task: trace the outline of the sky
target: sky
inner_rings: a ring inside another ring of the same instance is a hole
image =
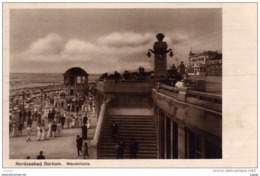
[[[155,37],[157,33],[163,33],[169,48],[173,49],[174,57],[168,57],[167,62],[168,68],[174,63],[175,65],[181,61],[188,65],[188,56],[191,48],[193,52],[202,52],[208,50],[222,52],[222,9],[209,9],[12,9],[10,13],[10,71],[16,73],[63,73],[71,67],[80,67],[84,69],[89,73],[103,73],[107,72],[112,73],[116,70],[122,72],[125,70],[137,71],[138,67],[142,66],[148,71],[153,70],[153,57],[147,58],[147,50],[153,48],[153,44],[157,41]]]

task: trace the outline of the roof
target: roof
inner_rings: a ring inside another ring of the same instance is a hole
[[[83,69],[79,67],[73,67],[69,69],[62,75],[66,76],[64,75],[69,76],[67,75],[74,76],[88,76],[88,73]]]
[[[213,57],[208,60],[221,60],[222,58],[222,54],[217,54],[219,55],[216,55]]]

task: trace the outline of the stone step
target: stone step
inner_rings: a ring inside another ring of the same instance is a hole
[[[148,146],[141,146],[139,147],[138,148],[139,152],[143,153],[146,152],[150,152],[148,151],[152,152],[156,152],[157,150],[156,146],[146,147]],[[111,151],[109,152],[114,151],[115,151],[115,146],[102,146],[101,145],[100,150],[103,152],[107,151],[105,152]],[[129,149],[129,147],[127,147],[126,146],[125,151],[128,151]]]
[[[105,118],[108,122],[117,121],[115,122],[120,121],[140,121],[149,122],[153,122],[154,120],[154,118],[139,118],[125,117],[120,118],[112,117],[108,117],[106,116]]]
[[[144,121],[138,121],[132,120],[134,121],[115,121],[119,127],[123,125],[141,125],[145,126],[154,125],[154,122]],[[104,124],[104,125],[109,126],[111,126],[113,122],[114,121],[108,122],[110,121],[106,121]]]
[[[154,124],[155,126],[154,122],[150,123],[151,122],[147,123],[149,122],[144,122],[140,123],[142,122],[138,122],[134,121],[136,122],[127,122],[127,124],[124,123],[126,122],[118,123],[117,121],[118,127],[118,128],[123,127],[129,126],[132,127],[130,126],[137,127],[153,127]],[[104,126],[110,128],[111,128],[112,123],[106,123],[105,121]]]
[[[138,155],[138,153],[136,158],[137,160],[140,159],[157,159],[157,155]],[[114,155],[104,156],[101,155],[99,159],[117,159],[116,154],[112,154]],[[123,159],[130,159],[130,156],[128,155],[124,155]]]
[[[156,137],[154,117],[150,116],[116,116],[112,115],[110,116],[106,116],[101,135],[102,136],[101,141],[99,148],[99,158],[104,159],[116,159],[115,145],[114,141],[111,136],[112,134],[111,129],[111,125],[115,120],[119,127],[117,140],[124,139],[126,147],[125,150],[125,155],[124,153],[125,158],[129,158],[129,144],[131,139],[134,138],[137,143],[138,141],[138,152],[137,157],[142,159],[157,158],[157,148]]]
[[[137,118],[135,119],[140,118],[145,118],[150,119],[148,118],[153,118],[153,116],[138,115],[106,115],[106,117],[113,118]]]
[[[137,128],[125,127],[123,128],[118,128],[118,132],[123,131],[131,131],[129,132],[134,131],[136,131],[136,133],[140,132],[144,132],[149,133],[147,132],[152,133],[150,132],[156,133],[154,132],[155,128],[149,127],[151,128]],[[112,130],[110,129],[111,128],[105,127],[104,128],[105,133],[111,133]]]
[[[148,150],[140,151],[139,149],[138,154],[141,155],[149,155],[147,154],[152,155],[156,155],[157,153],[156,149],[154,150]],[[99,154],[104,156],[107,155],[116,154],[116,153],[115,149],[111,149],[109,150],[102,150],[103,152],[107,152],[105,153],[104,153]],[[123,150],[125,151],[124,154],[129,154],[131,153],[127,150]]]
[[[130,139],[131,138],[134,137],[134,138],[139,137],[144,137],[142,138],[150,137],[154,137],[155,139],[156,135],[155,133],[149,133],[141,131],[142,132],[136,131],[118,131],[118,135],[117,137],[118,139],[121,138],[119,139],[124,138],[122,139],[127,138],[128,135]],[[108,133],[102,133],[102,136],[106,138],[111,138],[112,134],[111,136],[111,131],[110,133],[106,132]]]
[[[148,129],[150,128],[155,129],[154,125],[153,127],[154,124],[148,124],[150,123],[146,124],[148,123],[141,124],[136,122],[134,123],[122,124],[118,124],[118,129],[121,128],[121,129],[126,127],[133,128],[148,128]],[[104,128],[110,129],[111,131],[111,124],[104,124]]]
[[[146,142],[148,139],[148,141],[153,140],[153,142],[156,138],[153,136],[144,136],[146,137],[140,136],[135,136],[137,135],[129,136],[123,136],[119,135],[118,137],[117,135],[117,139],[121,140],[122,139],[126,140],[124,141],[129,141],[133,138],[136,140],[134,141],[141,142]],[[114,141],[110,135],[109,136],[105,136],[105,138],[103,135],[102,141],[105,141],[114,142]]]

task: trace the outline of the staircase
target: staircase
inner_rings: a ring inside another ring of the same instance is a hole
[[[129,144],[132,137],[138,144],[138,148],[137,159],[157,159],[157,150],[156,133],[155,124],[154,120],[152,116],[136,116],[114,115],[106,115],[105,120],[101,136],[101,142],[99,146],[99,159],[116,159],[115,143],[111,136],[111,125],[114,120],[118,125],[118,135],[117,139],[124,139],[126,146],[124,155],[124,159],[129,159],[130,157],[129,148]]]

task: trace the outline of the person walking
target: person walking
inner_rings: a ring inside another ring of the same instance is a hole
[[[22,123],[24,127],[24,123],[26,119],[27,115],[27,113],[25,109],[23,112],[23,117],[21,123],[22,121]]]
[[[58,122],[57,125],[57,136],[60,137],[61,137],[62,133],[62,126],[60,122]]]
[[[20,122],[18,126],[18,136],[22,136],[22,132],[24,124],[23,126],[23,122]]]
[[[40,141],[41,139],[42,128],[41,125],[41,121],[38,121],[37,124],[37,132],[36,137],[37,141]]]
[[[41,141],[45,140],[45,124],[44,120],[42,120],[41,125],[41,139],[39,140],[43,140]]]
[[[31,117],[28,116],[27,125],[28,127],[28,125],[32,126],[32,122],[33,122]]]
[[[78,128],[79,126],[79,119],[77,114],[75,117],[75,128]]]
[[[119,158],[122,159],[123,159],[124,152],[125,148],[125,144],[124,140],[121,140],[119,143]]]
[[[81,137],[78,135],[77,134],[76,142],[77,150],[78,158],[82,153],[82,145],[83,141]]]
[[[31,141],[30,136],[31,138],[31,130],[32,132],[31,128],[31,124],[28,124],[27,127],[26,131],[27,133],[27,137],[26,141],[29,142]]]
[[[12,135],[10,136],[15,137],[17,136],[17,125],[15,120],[13,120],[12,123]]]
[[[80,108],[78,103],[77,103],[75,109],[76,109],[76,113],[78,116],[79,110]]]
[[[85,159],[89,157],[88,149],[89,147],[88,148],[88,144],[86,141],[83,147],[83,159]]]
[[[69,113],[66,117],[66,122],[68,130],[70,127],[71,119]]]
[[[30,109],[29,108],[28,115],[28,120],[31,119],[32,113]]]
[[[23,111],[21,110],[20,109],[19,116],[19,122],[22,122]]]
[[[52,128],[51,130],[52,125],[52,121],[50,121],[48,125],[48,130],[47,137],[48,139],[52,137]]]
[[[132,159],[136,159],[136,155],[138,151],[138,143],[133,139],[131,139],[129,148],[130,152],[130,158]]]
[[[88,119],[88,115],[86,113],[83,119],[83,124],[87,124]]]
[[[117,158],[118,159],[123,159],[124,149],[123,150],[122,145],[119,144],[121,143],[116,143],[115,147]]]
[[[87,136],[88,130],[86,124],[83,124],[82,129],[82,136],[83,140],[87,140]]]
[[[65,114],[63,114],[60,119],[61,123],[62,130],[64,128],[65,120]]]
[[[112,138],[115,140],[116,140],[118,131],[118,125],[114,120],[113,123],[111,125]]]
[[[71,120],[72,118],[71,124],[71,128],[74,128],[75,126],[75,118],[72,114]]]
[[[52,136],[55,137],[56,136],[57,126],[55,122],[56,121],[54,121],[51,127],[52,132]]]
[[[79,116],[78,121],[79,127],[82,127],[82,117],[80,113]]]

